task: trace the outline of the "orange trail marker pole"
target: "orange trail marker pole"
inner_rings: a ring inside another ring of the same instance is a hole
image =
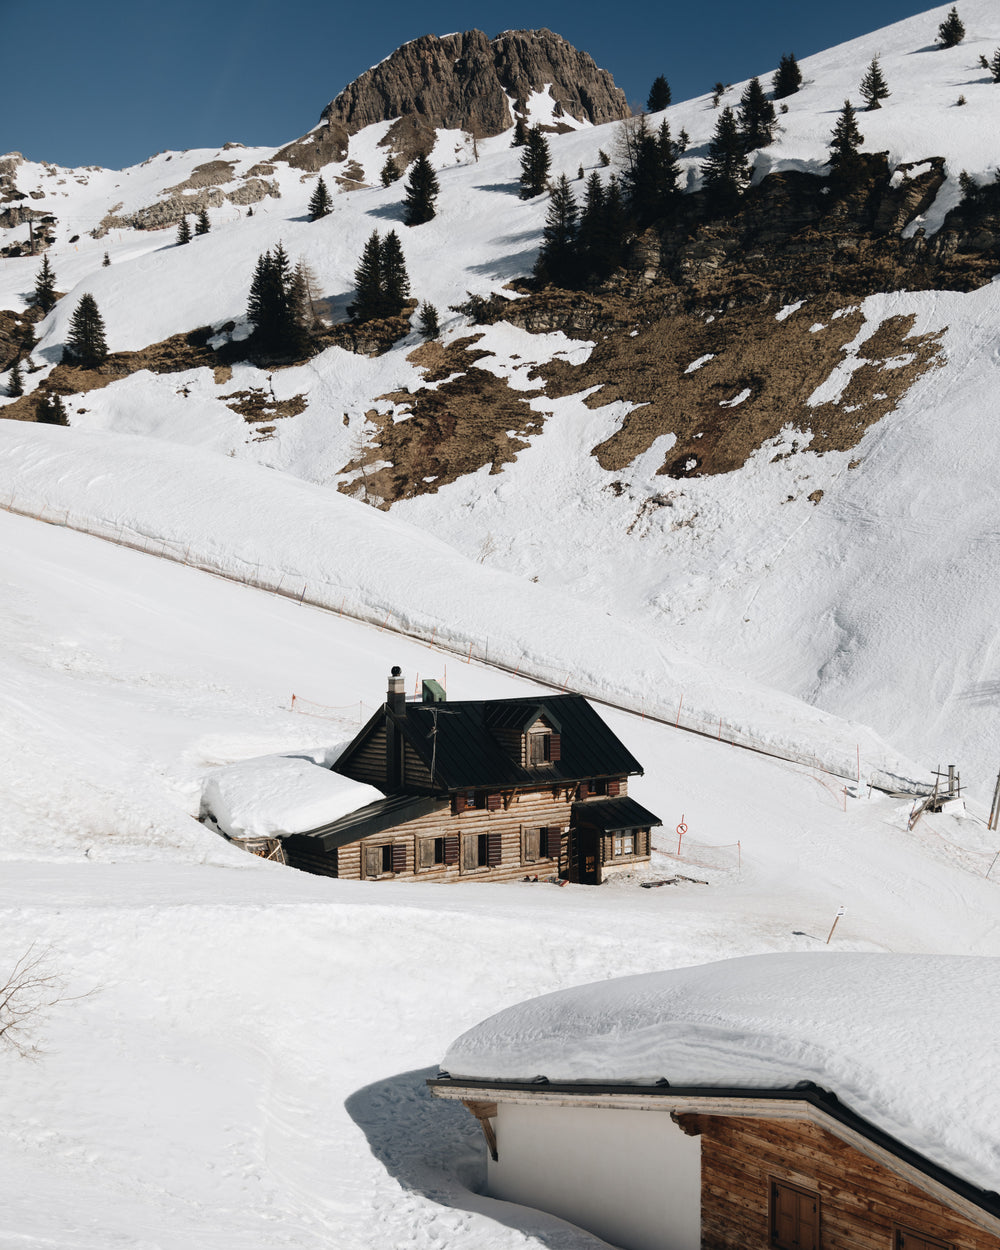
[[[675,723],[675,727],[679,727],[679,722],[683,700],[683,692],[680,697],[677,716]]]
[[[845,910],[844,906],[840,906],[838,909],[825,944],[829,944],[839,920],[844,914]]]

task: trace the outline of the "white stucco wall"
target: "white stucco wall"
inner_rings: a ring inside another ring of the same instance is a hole
[[[549,1211],[627,1250],[700,1250],[700,1137],[686,1136],[663,1111],[640,1111],[500,1103],[496,1123],[499,1161],[489,1163],[488,1182],[490,1195]]]

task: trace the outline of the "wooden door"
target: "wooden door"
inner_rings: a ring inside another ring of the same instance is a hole
[[[593,830],[583,829],[575,831],[577,846],[578,879],[580,883],[595,885],[600,883],[600,841],[598,833]]]
[[[783,1182],[771,1181],[771,1244],[781,1250],[819,1250],[819,1198],[816,1193]]]

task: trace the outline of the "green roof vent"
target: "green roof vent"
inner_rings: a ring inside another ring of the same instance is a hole
[[[434,679],[427,679],[422,682],[422,702],[425,704],[437,704],[446,702],[446,693],[442,686]]]

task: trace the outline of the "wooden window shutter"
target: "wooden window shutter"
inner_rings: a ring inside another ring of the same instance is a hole
[[[418,866],[421,868],[429,868],[434,866],[435,862],[435,840],[432,838],[420,838],[417,843],[418,851]]]
[[[609,780],[607,784],[607,794],[611,797],[617,797],[620,793],[620,782],[616,779],[612,780]]]
[[[577,788],[577,800],[584,800],[588,798],[589,794],[589,784],[586,782],[581,782]]]
[[[540,845],[544,837],[544,830],[536,828],[526,828],[523,833],[523,861],[529,863],[535,862],[544,852]]]
[[[444,838],[444,861],[445,865],[455,865],[459,863],[460,845],[460,838],[457,836],[448,836]]]
[[[502,856],[502,847],[501,834],[497,832],[487,834],[487,862],[488,866],[492,867],[500,865]]]
[[[542,845],[541,852],[545,857],[552,858],[559,858],[561,847],[561,829],[558,827],[547,827],[542,830]]]
[[[502,805],[502,795],[499,793],[488,793],[486,806],[489,811],[496,811],[501,809]]]
[[[561,760],[561,734],[553,732],[549,737],[548,743],[549,751],[549,760],[552,762],[557,762]]]
[[[453,810],[456,814],[465,811],[467,806],[466,794],[462,791],[458,791],[453,798]]]
[[[401,843],[393,843],[391,851],[392,872],[397,873],[405,872],[407,861],[407,849],[405,844]]]

